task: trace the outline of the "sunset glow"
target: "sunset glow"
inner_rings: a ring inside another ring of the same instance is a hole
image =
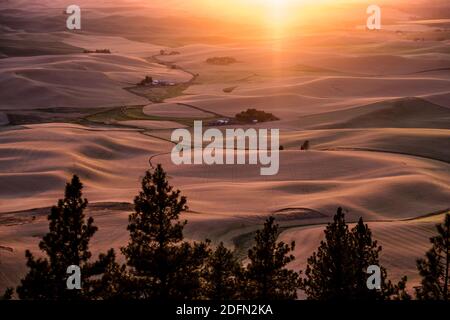
[[[338,24],[342,24],[351,21],[354,27],[355,22],[359,24],[365,23],[367,6],[371,2],[367,0],[346,0],[342,1],[320,0],[198,0],[197,6],[202,14],[232,21],[233,23],[251,25],[256,25],[265,29],[265,35],[271,38],[276,38],[304,33],[306,28],[314,30],[334,28]]]
[[[246,318],[290,320],[308,312],[321,319],[321,311],[330,311],[333,318],[363,317],[368,312],[379,312],[379,317],[397,313],[409,318],[401,308],[416,300],[439,316],[450,305],[435,303],[450,299],[450,247],[450,0],[0,0],[0,306],[10,306],[15,317],[28,308],[34,317],[63,316],[105,318],[111,312],[120,320],[146,313],[157,319],[225,319]],[[353,302],[365,308],[361,313],[353,307]],[[381,312],[385,300],[391,305]]]

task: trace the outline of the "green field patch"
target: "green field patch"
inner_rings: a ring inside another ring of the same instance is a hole
[[[137,86],[125,88],[125,89],[134,94],[145,98],[154,103],[162,103],[167,99],[177,97],[183,95],[183,92],[190,86],[187,84],[176,84],[171,86],[157,86],[159,87],[151,86]]]
[[[186,118],[178,117],[165,117],[149,115],[144,113],[143,110],[144,106],[130,106],[128,107],[122,107],[105,110],[85,117],[85,120],[92,122],[106,124],[115,124],[120,121],[135,120],[142,120],[165,121],[173,121],[185,126],[192,127],[195,119]],[[205,120],[203,119],[197,119],[200,120]]]

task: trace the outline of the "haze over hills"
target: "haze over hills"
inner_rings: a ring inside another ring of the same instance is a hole
[[[82,9],[82,30],[70,31],[65,28],[64,1],[38,1],[21,0],[0,2],[0,290],[17,284],[25,271],[24,250],[30,248],[37,254],[38,238],[46,232],[48,208],[61,198],[65,182],[73,174],[78,174],[85,185],[85,196],[91,201],[87,213],[93,215],[100,230],[94,238],[93,253],[123,246],[127,238],[126,224],[132,201],[140,186],[140,180],[150,165],[162,163],[173,185],[187,196],[190,209],[182,218],[188,219],[187,234],[189,239],[211,238],[214,243],[222,241],[242,254],[249,245],[244,239],[258,228],[267,216],[274,214],[283,228],[280,239],[297,241],[295,269],[302,268],[322,237],[323,228],[340,205],[346,209],[348,219],[353,222],[362,215],[385,250],[383,261],[395,279],[408,274],[411,288],[419,281],[413,264],[427,246],[432,227],[450,206],[450,9],[448,1],[389,1],[383,12],[383,28],[373,33],[365,29],[367,1],[349,2],[338,6],[321,1],[319,10],[312,2],[302,7],[304,19],[275,19],[270,8],[249,0],[241,5],[255,10],[226,10],[226,1],[134,1],[92,0],[78,1]],[[191,128],[195,119],[223,131],[236,125],[215,125],[216,120],[229,119],[250,108],[272,113],[279,121],[241,125],[245,127],[280,129],[280,171],[276,176],[260,176],[258,165],[173,165],[170,156],[173,145],[169,138],[175,128]],[[168,85],[137,85],[148,77]],[[309,141],[310,151],[300,151],[304,141]],[[422,217],[431,213],[437,214],[428,220]]]

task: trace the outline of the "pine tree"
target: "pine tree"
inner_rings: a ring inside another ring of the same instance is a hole
[[[142,181],[142,190],[134,200],[135,210],[130,216],[128,228],[130,235],[130,240],[127,246],[122,249],[133,278],[134,288],[130,294],[138,299],[188,299],[197,298],[200,294],[200,273],[207,254],[207,244],[190,244],[183,241],[183,231],[186,221],[180,223],[179,216],[181,212],[187,210],[186,198],[180,195],[180,190],[173,191],[173,187],[169,185],[166,174],[160,163],[154,171],[148,171]]]
[[[403,300],[411,299],[405,290],[407,278],[405,277],[395,286],[387,277],[387,270],[380,263],[379,258],[382,248],[376,241],[372,239],[372,233],[367,224],[364,224],[363,220],[361,217],[352,231],[354,253],[354,257],[356,267],[355,272],[355,287],[352,291],[352,299],[367,300],[388,300],[390,299]],[[372,265],[379,266],[381,271],[381,288],[378,290],[369,290],[367,286],[367,277],[368,279],[367,268]]]
[[[249,264],[247,266],[245,273],[245,281],[247,282],[245,298],[249,299],[268,300],[297,299],[297,290],[299,286],[299,274],[285,267],[294,260],[294,256],[290,252],[294,250],[295,246],[294,241],[289,245],[282,242],[277,242],[278,232],[278,225],[274,224],[274,218],[270,217],[266,221],[262,230],[258,230],[255,237],[256,244],[248,253]]]
[[[44,252],[47,257],[35,259],[32,253],[27,249],[26,254],[27,264],[29,271],[17,289],[18,294],[20,299],[47,300],[76,300],[83,299],[84,290],[68,290],[66,282],[69,275],[66,273],[68,266],[75,265],[80,267],[82,275],[87,273],[88,260],[90,259],[89,242],[97,229],[92,218],[85,219],[84,211],[89,201],[82,198],[83,185],[75,174],[70,182],[66,186],[64,199],[59,200],[57,206],[52,207],[51,212],[48,217],[49,223],[49,231],[43,238],[39,245],[40,250]]]
[[[204,242],[197,242],[191,243],[183,241],[179,248],[179,251],[175,254],[175,258],[174,262],[176,266],[178,266],[171,276],[172,280],[169,292],[169,299],[183,299],[190,300],[202,298],[202,281],[201,277],[204,272],[204,268],[205,262],[208,257],[209,247],[209,242],[208,240]]]
[[[126,268],[126,265],[117,263],[114,249],[110,249],[106,254],[100,254],[98,260],[90,266],[90,276],[96,275],[89,283],[90,286],[88,294],[91,299],[110,300],[126,300],[134,298],[128,293],[133,290],[129,289],[134,285]]]
[[[14,292],[13,288],[9,287],[4,291],[4,292],[2,296],[0,296],[0,300],[11,300],[13,296]]]
[[[449,273],[450,261],[450,214],[447,213],[445,217],[444,223],[436,225],[438,235],[429,239],[433,247],[426,253],[425,259],[419,259],[417,262],[417,266],[420,276],[422,277],[421,286],[416,289],[416,295],[418,300],[441,300],[450,301],[450,277]]]
[[[240,298],[240,294],[243,271],[240,263],[230,250],[226,248],[222,242],[221,242],[214,251],[210,252],[205,265],[205,273],[204,278],[205,282],[203,292],[203,297],[214,300],[235,300]]]
[[[352,238],[347,226],[342,208],[338,208],[337,212],[332,223],[328,224],[325,230],[325,241],[321,241],[318,251],[313,254],[308,260],[308,264],[305,273],[305,277],[301,281],[301,289],[305,291],[308,299],[319,300],[340,300],[345,299],[351,296],[353,282],[355,278],[355,267],[352,260]]]
[[[377,293],[377,291],[372,290],[368,290],[366,283],[367,277],[365,270],[371,265],[379,265],[379,261],[378,256],[382,249],[381,246],[377,246],[377,241],[372,240],[372,236],[371,231],[366,224],[365,225],[362,218],[360,218],[356,226],[352,230],[353,239],[354,243],[353,244],[356,250],[354,251],[356,265],[355,274],[356,278],[355,287],[355,295],[367,298],[369,296]],[[386,269],[382,268],[382,273],[384,273]]]
[[[393,285],[391,281],[387,280],[387,270],[380,265],[379,258],[382,248],[373,240],[371,231],[361,218],[352,230],[348,228],[342,208],[338,208],[333,220],[325,229],[325,240],[321,242],[317,251],[308,260],[305,276],[301,281],[301,286],[309,299],[320,300],[370,300],[405,299],[410,298],[405,289],[406,283],[406,276],[397,285]],[[381,290],[368,290],[367,283],[368,275],[367,270],[370,265],[380,266],[381,272]]]

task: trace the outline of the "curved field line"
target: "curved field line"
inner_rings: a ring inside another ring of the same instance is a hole
[[[203,112],[206,113],[212,114],[212,115],[220,117],[226,117],[225,115],[219,114],[215,112],[204,109],[190,104],[182,103],[176,103],[177,105],[184,106],[198,110]]]

